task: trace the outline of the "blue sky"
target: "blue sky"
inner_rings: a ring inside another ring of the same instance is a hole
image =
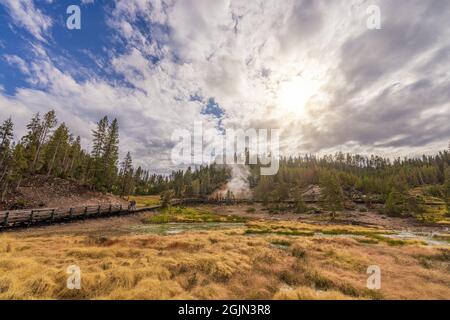
[[[132,152],[136,163],[158,172],[167,172],[172,166],[169,157],[173,144],[172,133],[180,129],[191,130],[195,121],[203,121],[207,142],[224,133],[227,128],[240,129],[254,128],[281,129],[282,154],[343,152],[376,153],[388,156],[433,153],[446,147],[450,138],[450,30],[449,26],[450,4],[447,0],[409,1],[408,6],[387,0],[340,0],[331,2],[318,0],[257,0],[253,1],[221,0],[102,0],[0,0],[0,121],[11,115],[16,125],[16,137],[20,136],[33,113],[55,108],[61,121],[66,122],[75,134],[80,135],[86,148],[90,147],[91,131],[97,120],[105,115],[118,118],[121,126],[121,153]],[[70,30],[66,27],[67,7],[74,4],[81,7],[81,30]],[[373,5],[381,9],[381,29],[374,30],[367,28],[368,7]]]
[[[124,80],[121,76],[108,67],[108,61],[113,55],[124,53],[125,48],[115,34],[113,29],[107,26],[107,15],[114,7],[114,3],[110,1],[100,1],[85,3],[81,1],[65,0],[60,0],[49,3],[45,1],[35,1],[35,8],[45,15],[51,17],[52,25],[45,33],[45,41],[40,42],[41,47],[46,50],[51,60],[57,67],[66,71],[78,81],[82,81],[94,77],[98,77],[111,82]],[[19,25],[14,24],[9,17],[9,10],[5,6],[0,6],[0,27],[2,31],[3,55],[15,55],[24,60],[32,60],[34,56],[33,50],[30,50],[30,43],[34,42],[35,36]],[[5,88],[5,93],[13,95],[16,88],[33,87],[27,80],[28,76],[17,71],[16,67],[3,59],[0,62],[0,73],[2,77],[2,84]],[[81,9],[82,26],[81,30],[69,30],[66,25],[66,21],[69,16],[66,11],[71,4],[78,4]]]

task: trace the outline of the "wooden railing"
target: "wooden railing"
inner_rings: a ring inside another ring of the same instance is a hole
[[[0,230],[17,227],[31,226],[36,225],[57,223],[79,219],[98,218],[117,215],[135,213],[154,210],[161,207],[157,205],[151,207],[133,208],[121,205],[98,205],[96,206],[90,206],[66,208],[53,208],[20,210],[0,211]]]

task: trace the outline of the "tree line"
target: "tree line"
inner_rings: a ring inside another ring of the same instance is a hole
[[[65,123],[59,123],[55,111],[51,110],[43,115],[36,113],[26,127],[27,133],[18,140],[14,139],[14,125],[10,117],[0,125],[0,188],[1,200],[21,186],[23,180],[37,174],[73,180],[85,184],[98,191],[109,192],[122,196],[134,194],[139,195],[153,195],[169,192],[176,197],[207,197],[217,189],[225,184],[231,177],[230,169],[226,166],[214,164],[174,171],[168,175],[152,174],[141,167],[134,168],[130,151],[123,160],[119,162],[119,124],[117,119],[111,120],[106,116],[98,121],[92,133],[92,149],[89,153],[81,147],[81,140],[79,136],[75,137]],[[374,155],[368,156],[339,153],[321,156],[310,155],[280,158],[279,172],[273,176],[260,176],[261,164],[246,164],[250,170],[249,183],[254,192],[255,199],[273,203],[295,198],[299,211],[306,209],[301,194],[308,185],[321,185],[324,205],[332,212],[339,211],[344,203],[344,193],[358,193],[377,196],[386,206],[387,210],[394,214],[413,208],[420,212],[420,204],[416,198],[408,197],[408,192],[416,187],[427,186],[430,195],[443,199],[450,209],[450,150],[446,150],[434,155],[415,158],[398,158],[393,160]]]
[[[110,124],[106,116],[98,124],[98,128],[94,132],[94,147],[91,153],[82,149],[80,136],[75,137],[65,123],[58,123],[55,111],[51,110],[43,115],[39,113],[34,115],[26,127],[27,131],[25,135],[18,140],[14,140],[14,125],[11,118],[4,121],[0,127],[0,188],[2,201],[9,192],[13,192],[21,186],[23,180],[35,175],[44,175],[48,177],[57,177],[76,180],[87,184],[91,184],[100,190],[110,191],[111,187],[107,188],[105,186],[115,180],[117,172],[118,150],[118,122],[114,119]]]
[[[296,199],[300,211],[305,209],[300,191],[311,185],[319,185],[322,190],[321,202],[332,213],[343,209],[346,195],[363,195],[366,200],[374,199],[385,204],[386,214],[398,215],[404,212],[414,212],[420,214],[423,209],[423,198],[416,196],[411,196],[411,191],[415,188],[421,187],[425,188],[428,195],[440,198],[446,203],[447,210],[450,214],[450,145],[449,149],[432,156],[425,156],[414,158],[397,158],[393,160],[373,155],[369,156],[346,154],[340,152],[333,155],[326,155],[321,157],[310,155],[280,158],[280,168],[277,174],[273,176],[260,176],[260,165],[250,165],[251,171],[250,183],[255,192],[255,198],[264,202],[279,202],[289,199]]]
[[[211,193],[229,178],[229,173],[227,169],[213,164],[183,171],[175,171],[168,175],[152,174],[141,167],[134,168],[131,154],[129,151],[123,160],[119,162],[119,124],[117,119],[111,120],[106,116],[98,121],[95,128],[92,132],[92,148],[90,152],[83,149],[81,145],[81,140],[79,136],[75,137],[65,123],[59,123],[55,111],[51,110],[43,115],[39,113],[35,114],[27,125],[27,133],[19,139],[15,139],[13,122],[11,118],[5,120],[0,126],[0,186],[1,202],[5,199],[8,193],[13,193],[20,187],[25,179],[38,175],[68,179],[87,185],[100,192],[109,192],[122,196],[134,194],[141,195],[155,195],[171,189],[176,197],[189,196],[205,196]]]

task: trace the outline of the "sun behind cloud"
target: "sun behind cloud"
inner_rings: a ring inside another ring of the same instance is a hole
[[[308,79],[301,75],[299,75],[289,80],[282,82],[277,93],[277,104],[281,113],[287,113],[296,117],[305,117],[307,114],[307,104],[310,99],[321,94],[320,89],[322,84],[318,80],[310,78]]]

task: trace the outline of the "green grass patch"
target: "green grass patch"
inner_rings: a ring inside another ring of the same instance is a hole
[[[314,231],[319,232],[326,235],[344,235],[363,236],[370,236],[379,234],[379,231],[371,231],[353,230],[343,229],[339,229],[321,230],[319,229]],[[390,233],[388,232],[382,232],[388,234]]]
[[[157,214],[159,215],[152,216],[146,220],[147,223],[154,224],[162,224],[171,222],[170,216],[167,214]]]
[[[324,235],[337,236],[342,235],[367,236],[371,236],[380,233],[379,231],[352,230],[342,229],[320,229],[316,228],[312,229],[294,228],[290,228],[285,226],[262,226],[251,224],[246,225],[248,228],[245,233],[248,234],[271,234],[289,236],[314,236],[317,232]],[[390,234],[387,231],[386,234]]]
[[[440,253],[439,254],[429,255],[418,255],[417,258],[424,259],[432,261],[436,261],[450,263],[450,250],[448,249],[439,249]]]
[[[436,235],[431,238],[434,240],[443,241],[449,243],[450,243],[450,235]]]
[[[410,244],[413,242],[399,239],[394,239],[377,234],[372,234],[367,236],[370,237],[370,238],[378,241],[383,242],[389,245],[390,246],[401,246],[405,245]]]
[[[213,213],[206,210],[202,210],[195,208],[178,207],[174,207],[169,210],[167,209],[160,211],[160,213],[152,216],[143,221],[145,223],[154,224],[175,223],[173,222],[182,223],[220,222],[237,223],[242,223],[248,221],[244,218],[235,216],[224,216]]]
[[[409,239],[404,240],[402,239],[395,239],[389,235],[395,235],[395,232],[384,230],[373,230],[336,228],[328,229],[324,228],[322,229],[316,228],[312,229],[298,228],[291,228],[284,226],[264,226],[256,225],[248,222],[245,234],[252,235],[263,235],[267,234],[285,236],[306,236],[310,237],[321,234],[328,236],[356,236],[354,239],[360,243],[371,244],[385,243],[391,246],[415,245],[428,245],[425,241]]]
[[[132,200],[136,201],[136,206],[139,207],[149,207],[157,205],[161,204],[160,203],[160,196],[156,195],[151,195],[153,196],[130,196],[129,198],[130,202]]]

